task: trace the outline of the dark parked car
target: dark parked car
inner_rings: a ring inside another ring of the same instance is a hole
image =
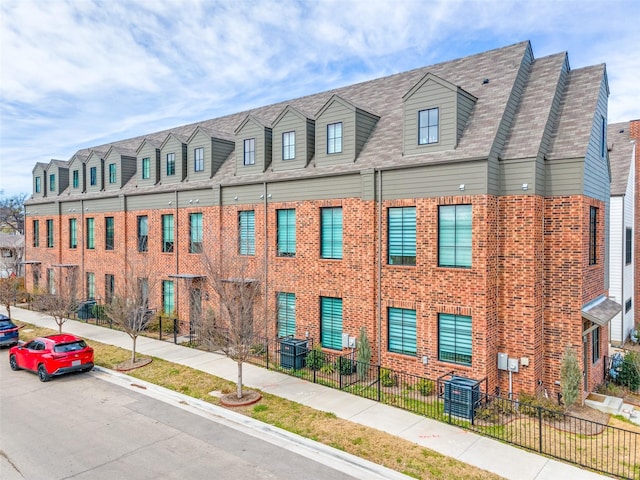
[[[9,352],[9,360],[12,370],[26,369],[37,373],[40,380],[44,382],[48,381],[51,377],[77,371],[88,372],[94,367],[94,353],[92,348],[86,344],[82,338],[68,334],[59,334],[37,338],[27,343],[12,347]]]
[[[9,317],[8,317],[0,313],[0,346],[6,346],[17,345],[19,340],[19,327],[14,324]]]

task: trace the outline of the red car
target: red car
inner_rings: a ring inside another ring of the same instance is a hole
[[[88,372],[94,367],[94,353],[92,348],[86,344],[82,338],[68,334],[59,334],[37,338],[27,343],[12,347],[9,351],[9,359],[11,370],[17,370],[24,369],[36,372],[42,382],[48,381],[51,377],[77,371]]]

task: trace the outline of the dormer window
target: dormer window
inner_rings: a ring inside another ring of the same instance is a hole
[[[419,111],[419,144],[422,145],[438,143],[439,139],[438,128],[439,130],[439,108],[433,108]]]
[[[80,188],[79,187],[79,170],[73,170],[72,175],[72,185],[74,189]]]
[[[255,137],[250,139],[244,139],[244,165],[255,165]]]
[[[109,183],[112,184],[116,183],[116,177],[117,179],[116,170],[116,165],[115,163],[111,163],[110,165],[109,163]]]
[[[175,153],[168,153],[166,156],[166,175],[169,176],[174,176],[175,174]]]
[[[55,190],[55,174],[50,174],[49,177],[49,191],[54,192]]]
[[[204,149],[203,147],[199,147],[194,149],[194,172],[199,172],[204,171]]]
[[[90,167],[90,185],[93,186],[97,185],[97,167],[93,166],[95,167]]]
[[[343,136],[342,131],[342,121],[337,123],[329,124],[327,126],[327,154],[342,153],[342,140]]]
[[[282,135],[282,160],[291,160],[295,159],[295,131],[288,132],[284,132]]]
[[[41,177],[35,177],[35,193],[41,193],[42,188],[41,187]]]
[[[142,179],[149,179],[150,177],[150,157],[146,157],[142,159]]]

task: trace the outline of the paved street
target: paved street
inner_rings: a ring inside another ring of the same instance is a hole
[[[12,372],[8,366],[6,349],[0,352],[0,478],[5,480],[42,478],[53,479],[175,479],[209,478],[224,479],[300,479],[306,477],[340,479],[355,478],[296,453],[215,421],[203,421],[202,417],[173,405],[101,379],[99,372],[61,377],[47,383],[41,383],[35,375],[24,371]]]

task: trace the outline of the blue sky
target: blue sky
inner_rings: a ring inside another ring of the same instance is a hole
[[[386,0],[272,0],[134,0],[2,0],[0,7],[0,188],[7,195],[31,192],[31,172],[36,162],[47,162],[53,158],[67,160],[78,150],[277,102],[528,40],[537,58],[567,50],[572,69],[606,62],[610,87],[609,122],[640,119],[640,0],[498,0]]]

